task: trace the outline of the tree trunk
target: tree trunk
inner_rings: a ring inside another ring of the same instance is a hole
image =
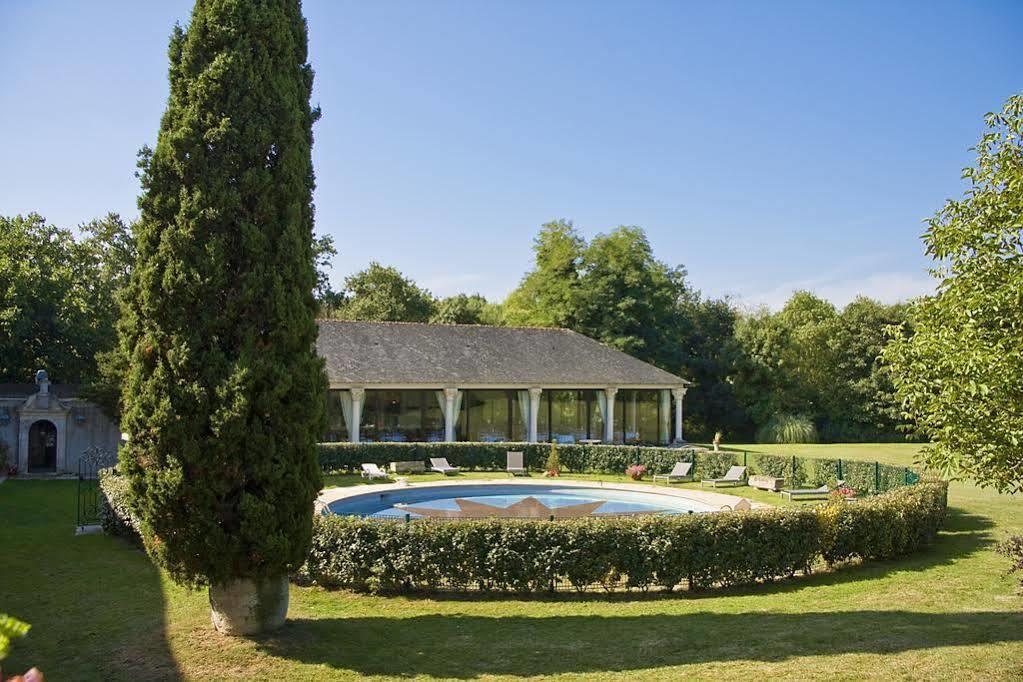
[[[289,601],[288,580],[287,575],[260,579],[243,578],[209,587],[209,596],[213,625],[220,633],[236,636],[252,635],[272,631],[282,626],[286,619]]]

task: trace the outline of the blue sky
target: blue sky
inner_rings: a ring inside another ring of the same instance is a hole
[[[924,292],[930,285],[919,239],[925,218],[964,188],[958,174],[982,130],[982,116],[1021,88],[1023,3],[651,2],[306,2],[311,60],[316,71],[315,101],[324,111],[315,131],[317,232],[333,234],[341,252],[334,265],[335,281],[375,260],[397,267],[437,294],[477,291],[498,299],[512,289],[532,261],[531,242],[541,222],[570,218],[587,237],[624,223],[644,226],[659,259],[687,266],[692,282],[707,294],[778,306],[794,288],[809,288],[841,304],[860,292],[890,301]],[[0,119],[5,163],[0,164],[0,213],[39,212],[58,224],[75,225],[110,211],[136,216],[135,151],[153,143],[166,97],[166,45],[174,21],[187,22],[191,2],[0,2]]]

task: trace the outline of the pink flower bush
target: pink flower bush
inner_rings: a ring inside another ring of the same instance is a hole
[[[631,466],[626,469],[626,474],[632,479],[637,481],[642,480],[648,469],[643,465],[637,464]]]

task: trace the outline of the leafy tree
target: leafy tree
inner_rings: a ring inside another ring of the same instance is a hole
[[[134,248],[128,229],[115,213],[80,227],[83,237],[77,240],[73,232],[49,224],[38,214],[0,218],[0,381],[28,382],[38,368],[46,368],[55,380],[70,383],[88,382],[96,377],[95,355],[114,345],[114,325],[117,317],[116,292],[123,286]]]
[[[585,242],[569,221],[559,220],[544,224],[534,242],[535,266],[523,279],[519,286],[507,298],[503,306],[503,320],[510,325],[577,328],[578,322],[581,269]]]
[[[1023,262],[1023,94],[1009,98],[1001,112],[986,115],[988,129],[977,146],[977,164],[962,173],[971,185],[961,200],[950,200],[930,221],[924,240],[927,252],[937,263],[932,271],[938,282],[936,295],[916,301],[911,310],[913,335],[903,336],[897,329],[883,356],[890,365],[898,399],[920,432],[932,440],[923,455],[926,464],[949,475],[969,478],[1003,492],[1023,491]]]
[[[343,301],[330,315],[344,319],[372,321],[427,322],[434,315],[436,304],[430,292],[421,288],[395,268],[383,266],[373,261],[367,269],[346,278],[344,284]]]
[[[440,300],[436,306],[436,310],[430,319],[430,323],[453,324],[485,324],[485,319],[487,315],[487,300],[479,294],[467,295],[462,293]]]
[[[686,283],[684,269],[669,267],[654,257],[651,247],[643,231],[636,227],[619,227],[605,235],[597,235],[584,251],[576,315],[578,319],[577,330],[606,344],[662,367],[680,369],[682,358],[675,340],[682,331],[678,305],[693,296]]]
[[[905,305],[889,306],[861,297],[838,312],[832,304],[806,292],[796,292],[779,313],[761,311],[745,317],[736,325],[735,340],[740,350],[734,384],[739,401],[747,410],[754,424],[760,428],[785,416],[806,415],[826,440],[855,440],[892,438],[897,433],[899,422],[888,373],[878,360],[884,341],[885,326],[905,320]]]
[[[148,553],[180,583],[211,586],[211,593],[240,579],[281,586],[280,578],[303,562],[310,544],[312,505],[321,484],[316,455],[326,383],[323,361],[315,354],[316,275],[313,230],[312,126],[319,113],[308,105],[314,76],[307,60],[307,31],[298,0],[200,2],[195,5],[187,30],[176,26],[170,41],[170,94],[155,148],[141,153],[141,217],[135,233],[138,255],[126,294],[120,335],[129,366],[124,394],[122,426],[131,439],[120,455]]]

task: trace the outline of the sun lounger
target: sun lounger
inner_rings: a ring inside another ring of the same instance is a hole
[[[727,472],[724,477],[715,479],[705,479],[701,481],[701,486],[710,485],[713,487],[728,486],[737,486],[743,484],[747,467],[743,466],[732,466]]]
[[[780,491],[781,495],[791,500],[801,500],[824,499],[828,497],[831,491],[828,485],[823,485],[815,489],[784,489]]]
[[[446,475],[454,475],[459,472],[459,468],[451,466],[445,458],[430,458],[431,468],[430,466],[431,471],[442,473]]]
[[[692,462],[676,462],[672,470],[666,474],[655,474],[652,481],[664,480],[669,484],[676,481],[681,481],[692,480]]]
[[[362,467],[361,476],[370,480],[378,478],[388,478],[389,476],[385,471],[381,470],[377,464],[373,463],[364,463],[360,466]]]

